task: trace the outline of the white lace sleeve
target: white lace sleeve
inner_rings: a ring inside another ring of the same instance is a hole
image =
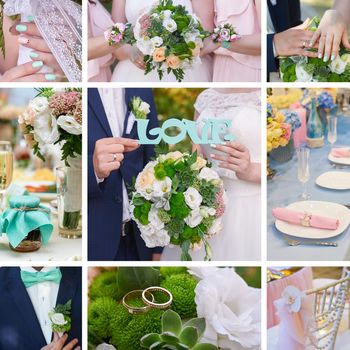
[[[5,15],[10,16],[18,15],[22,13],[26,13],[30,12],[31,8],[30,0],[5,0],[4,7],[4,13]]]
[[[212,90],[208,89],[206,90],[205,90],[201,93],[198,96],[194,105],[195,110],[200,114],[206,108],[212,97]]]

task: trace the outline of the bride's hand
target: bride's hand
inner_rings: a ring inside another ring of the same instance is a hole
[[[18,42],[24,46],[33,49],[30,56],[33,61],[43,62],[46,66],[52,68],[57,75],[56,78],[51,80],[59,81],[58,76],[64,77],[64,73],[58,63],[45,41],[42,37],[35,24],[33,23],[17,23],[10,28],[10,32],[14,35],[22,35],[18,37]]]
[[[318,28],[310,41],[310,46],[313,46],[319,39],[318,52],[318,58],[324,58],[324,61],[333,60],[338,56],[339,49],[341,42],[345,48],[350,49],[350,44],[348,40],[348,30],[346,22],[338,11],[333,9],[334,10],[327,10],[323,16],[320,23]]]
[[[146,66],[145,65],[144,59],[144,55],[136,48],[130,45],[123,45],[123,46],[117,49],[113,54],[116,59],[120,61],[126,60],[130,60],[135,66],[142,70],[145,70]]]
[[[206,38],[203,43],[203,47],[200,52],[200,56],[202,57],[212,53],[219,48],[220,48],[220,43],[215,43],[211,37],[212,36],[210,36]]]
[[[260,163],[252,163],[251,160],[249,150],[242,144],[238,142],[233,141],[231,142],[226,142],[224,146],[222,145],[213,145],[212,147],[217,150],[227,154],[228,155],[220,155],[212,154],[211,157],[216,160],[220,160],[219,167],[230,170],[235,172],[238,179],[250,182],[259,183],[261,182],[261,167]]]

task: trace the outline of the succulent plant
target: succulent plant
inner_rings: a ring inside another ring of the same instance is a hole
[[[152,333],[146,335],[141,338],[141,347],[151,350],[219,350],[216,346],[206,343],[199,343],[200,340],[205,330],[205,318],[194,318],[190,320],[183,325],[180,316],[175,312],[171,310],[167,310],[162,317],[162,334]]]

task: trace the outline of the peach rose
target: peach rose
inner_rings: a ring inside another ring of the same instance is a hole
[[[181,61],[178,57],[174,55],[170,55],[166,60],[167,65],[172,69],[176,69],[179,68]]]
[[[192,55],[195,57],[199,56],[200,55],[201,45],[197,43],[195,48],[190,51],[192,51]]]
[[[163,62],[165,59],[165,50],[167,50],[163,47],[159,47],[154,50],[153,56],[153,60],[156,62]]]

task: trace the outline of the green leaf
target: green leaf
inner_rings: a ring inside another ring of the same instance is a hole
[[[163,349],[163,345],[165,345],[164,342],[159,341],[159,342],[152,344],[149,348],[149,350],[159,350]]]
[[[161,335],[161,340],[166,343],[169,344],[178,344],[179,342],[179,338],[172,332],[163,332]]]
[[[205,319],[203,318],[194,318],[185,323],[183,327],[192,327],[196,328],[198,333],[198,337],[201,338],[204,333],[206,326]]]
[[[217,350],[219,349],[215,346],[211,344],[207,343],[201,343],[203,344],[198,344],[193,347],[192,350]]]
[[[141,346],[147,348],[148,348],[155,343],[161,342],[160,335],[156,333],[151,333],[146,335],[141,338]]]
[[[182,328],[182,324],[180,316],[175,312],[171,310],[168,310],[163,314],[162,319],[162,332],[170,332],[176,335],[180,334]]]
[[[184,327],[179,337],[180,341],[191,348],[198,343],[198,332],[196,328],[194,327]]]

